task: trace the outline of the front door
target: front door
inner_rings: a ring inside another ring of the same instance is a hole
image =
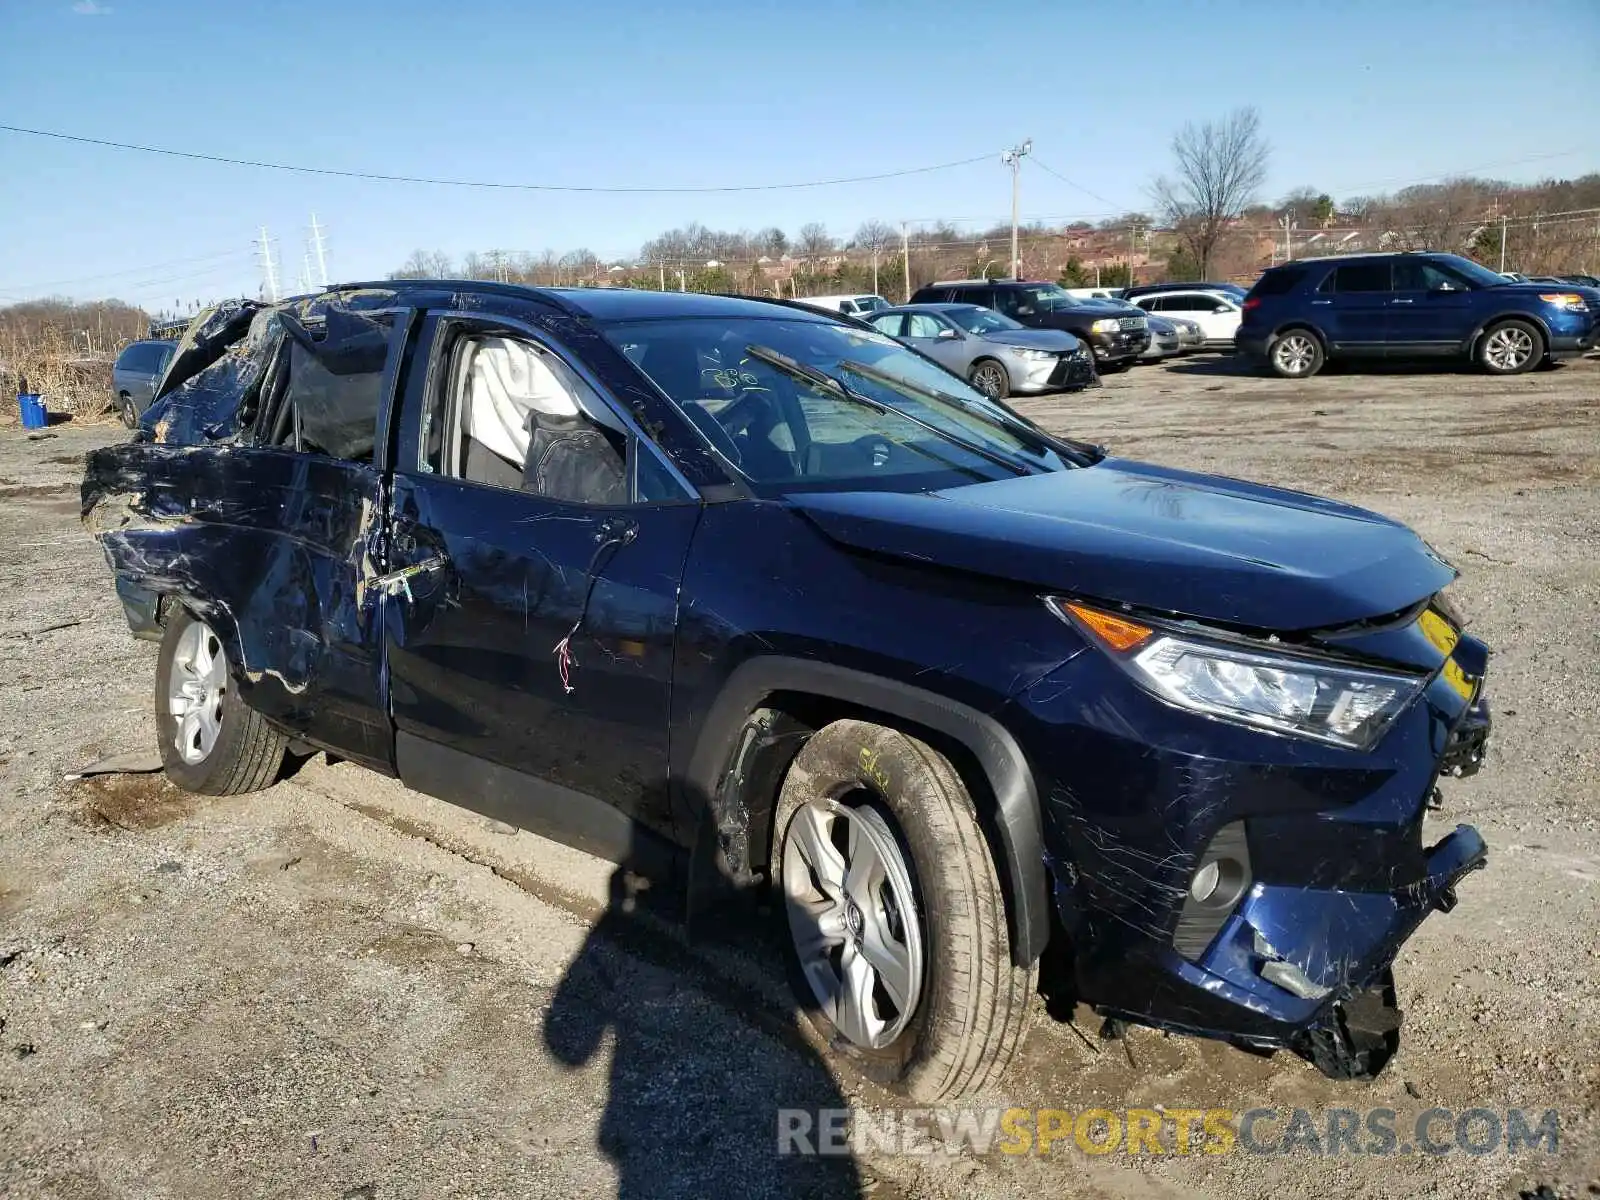
[[[557,346],[525,328],[480,319],[436,317],[424,332],[428,368],[413,370],[399,433],[391,515],[396,557],[385,585],[391,699],[401,777],[418,788],[606,855],[626,848],[610,844],[617,813],[668,839],[674,836],[667,786],[669,708],[679,580],[701,507],[575,371]]]
[[[1456,353],[1467,340],[1473,329],[1473,311],[1468,282],[1443,267],[1425,259],[1404,259],[1395,263],[1395,290],[1391,298],[1388,326],[1390,353],[1398,355],[1431,355]]]
[[[956,374],[965,378],[972,354],[965,343],[963,336],[942,318],[927,312],[906,313],[905,331],[901,339],[913,348],[938,362]]]

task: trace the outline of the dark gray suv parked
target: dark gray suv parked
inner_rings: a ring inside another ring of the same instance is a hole
[[[131,343],[121,351],[113,368],[112,383],[114,403],[125,425],[131,428],[153,400],[155,386],[164,374],[174,352],[176,342],[170,340],[148,339]]]

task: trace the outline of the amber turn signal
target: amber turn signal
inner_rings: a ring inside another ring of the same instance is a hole
[[[1152,629],[1134,622],[1075,603],[1068,602],[1063,605],[1081,625],[1091,631],[1113,650],[1126,651],[1140,644],[1152,634]]]

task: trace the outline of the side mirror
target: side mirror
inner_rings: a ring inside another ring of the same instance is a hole
[[[1226,314],[1235,311],[1231,305],[1222,304],[1217,306],[1212,310],[1214,314]]]
[[[1453,283],[1447,280],[1442,280],[1434,286],[1431,290],[1436,293],[1452,293],[1459,290]]]
[[[961,336],[957,330],[948,327],[942,327],[936,336],[938,339],[949,340],[958,340]]]

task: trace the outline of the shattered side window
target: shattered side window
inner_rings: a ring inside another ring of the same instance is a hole
[[[356,314],[331,308],[320,331],[284,314],[283,323],[289,340],[287,389],[281,407],[285,415],[292,413],[298,449],[356,462],[372,462],[388,346],[394,323],[392,313]]]

